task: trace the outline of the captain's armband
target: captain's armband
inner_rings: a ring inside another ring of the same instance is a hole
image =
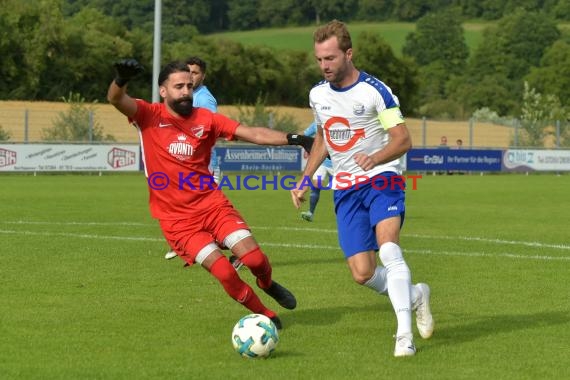
[[[401,112],[399,107],[394,107],[393,108],[385,109],[379,113],[378,118],[383,128],[387,130],[400,124],[404,123],[404,118]]]

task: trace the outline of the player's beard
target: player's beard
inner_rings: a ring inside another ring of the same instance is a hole
[[[170,107],[178,114],[182,116],[187,116],[191,114],[193,109],[193,98],[194,97],[190,96],[188,97],[184,97],[174,100],[169,103]]]
[[[328,72],[323,71],[322,74],[325,79],[336,87],[341,87],[341,82],[347,77],[349,70],[348,66],[345,62],[343,65],[339,67],[335,70],[331,70]]]

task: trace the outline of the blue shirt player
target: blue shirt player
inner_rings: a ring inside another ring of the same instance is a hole
[[[311,190],[309,202],[309,210],[301,213],[301,218],[309,222],[313,221],[315,210],[320,198],[321,188],[330,189],[333,184],[329,184],[332,180],[333,167],[330,158],[326,158],[316,171],[312,177],[312,181],[314,186]],[[314,138],[317,133],[317,126],[315,122],[313,122],[304,130],[303,135]],[[325,182],[326,178],[329,182]]]
[[[190,70],[193,83],[193,106],[198,107],[207,108],[213,112],[217,112],[217,102],[215,98],[209,90],[203,83],[206,75],[206,62],[198,57],[191,57],[186,60],[186,63]],[[214,180],[218,183],[221,178],[220,161],[214,147],[211,153],[211,158],[209,167],[214,177]]]

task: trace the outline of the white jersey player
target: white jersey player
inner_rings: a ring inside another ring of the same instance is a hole
[[[405,194],[401,174],[400,158],[411,148],[411,139],[399,107],[399,100],[384,83],[374,77],[356,69],[352,61],[352,41],[344,23],[335,20],[315,30],[314,37],[315,56],[325,79],[310,91],[310,103],[319,131],[316,136],[303,178],[311,177],[328,154],[331,158],[336,184],[334,198],[339,241],[354,281],[390,298],[397,321],[396,341],[394,355],[398,357],[415,355],[416,351],[412,331],[412,310],[416,310],[416,324],[422,338],[430,338],[435,327],[429,304],[430,288],[425,284],[411,285],[411,273],[401,251],[399,234],[405,215]],[[301,183],[291,193],[294,206],[299,207],[308,188]],[[376,251],[383,265],[377,265]]]

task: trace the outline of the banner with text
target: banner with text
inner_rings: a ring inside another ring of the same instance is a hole
[[[31,172],[42,171],[140,171],[140,150],[138,145],[93,145],[81,144],[77,145],[65,144],[60,145],[48,144],[0,144],[0,171],[26,171]]]
[[[302,163],[302,149],[291,147],[274,147],[252,146],[241,146],[239,147],[216,147],[215,149],[220,165],[221,171],[300,171]]]
[[[501,171],[502,150],[469,150],[447,149],[412,149],[407,154],[407,171],[439,171],[443,172],[450,171]]]
[[[503,169],[506,171],[520,171],[524,172],[531,171],[570,171],[570,151],[544,150],[506,150],[503,154]]]

